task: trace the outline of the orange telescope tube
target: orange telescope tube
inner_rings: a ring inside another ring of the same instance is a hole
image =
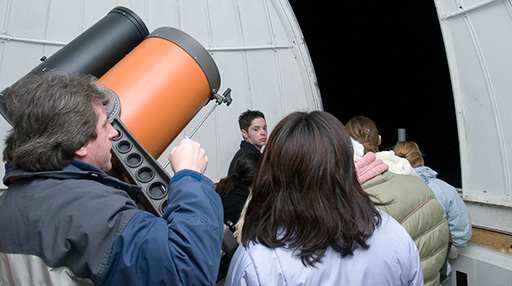
[[[160,27],[153,32],[124,58],[120,61],[99,79],[102,84],[116,92],[121,102],[121,121],[153,157],[158,158],[169,145],[190,121],[211,98],[217,93],[220,86],[220,76],[216,65],[210,55],[201,44],[184,32],[170,27]]]

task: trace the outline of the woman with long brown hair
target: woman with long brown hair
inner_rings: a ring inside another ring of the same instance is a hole
[[[292,113],[278,123],[271,135],[255,173],[252,195],[245,212],[240,245],[231,262],[225,285],[424,285],[417,248],[408,234],[395,220],[385,213],[376,209],[373,203],[358,182],[353,160],[353,154],[350,137],[341,122],[329,113],[318,111]]]

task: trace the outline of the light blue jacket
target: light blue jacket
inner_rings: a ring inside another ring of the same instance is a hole
[[[438,173],[428,167],[423,166],[415,168],[415,170],[420,177],[430,188],[433,192],[437,200],[446,211],[448,221],[453,242],[453,246],[450,255],[451,258],[455,258],[462,248],[464,248],[471,237],[472,233],[471,222],[470,216],[465,204],[454,187],[436,177]]]
[[[314,285],[424,285],[418,250],[410,236],[398,222],[384,212],[380,211],[382,218],[382,223],[368,240],[370,247],[367,251],[358,247],[352,255],[341,258],[340,254],[329,247],[319,263],[315,264],[315,267],[305,267],[300,258],[294,255],[293,250],[282,248],[269,248],[261,244],[251,243],[246,249],[243,245],[239,246],[231,262],[225,285]]]

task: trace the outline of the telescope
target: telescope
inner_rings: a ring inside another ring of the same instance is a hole
[[[114,8],[103,18],[65,46],[39,64],[25,76],[40,74],[50,70],[58,70],[72,73],[91,74],[98,78],[99,83],[112,91],[113,102],[106,109],[113,126],[120,134],[112,140],[113,169],[109,174],[142,187],[143,193],[136,202],[146,210],[161,217],[167,204],[168,187],[171,177],[156,160],[197,113],[210,101],[215,101],[217,105],[231,103],[230,88],[222,95],[218,94],[220,83],[220,75],[214,60],[202,45],[183,31],[169,27],[160,27],[150,34],[144,22],[132,11],[125,7],[119,6]],[[10,124],[10,116],[4,102],[4,96],[16,83],[0,92],[0,112]]]

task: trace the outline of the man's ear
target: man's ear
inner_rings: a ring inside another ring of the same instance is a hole
[[[242,129],[241,128],[241,132],[244,139],[245,141],[248,137],[248,134],[246,130]]]
[[[88,152],[87,147],[86,149],[87,145],[87,144],[81,147],[77,150],[74,152],[75,156],[79,158],[83,158],[83,157],[87,156]]]

